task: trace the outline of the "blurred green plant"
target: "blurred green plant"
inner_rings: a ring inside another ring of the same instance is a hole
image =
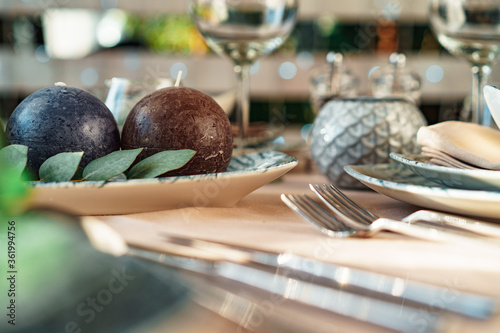
[[[0,281],[1,294],[0,303],[4,309],[3,319],[0,323],[0,332],[32,333],[37,332],[141,332],[148,331],[148,322],[163,320],[186,306],[189,300],[189,291],[174,271],[164,266],[127,256],[115,256],[99,251],[91,245],[85,232],[81,227],[80,218],[60,212],[48,210],[32,210],[14,218],[4,219],[11,222],[0,229],[0,242],[11,242],[12,260],[8,268],[15,272],[7,274],[7,266],[1,266],[5,274]],[[5,247],[5,263],[7,263],[7,245]],[[11,233],[7,234],[7,226],[11,226]],[[8,321],[15,320],[15,326]]]
[[[127,17],[125,28],[125,35],[131,40],[143,45],[153,52],[180,55],[202,55],[208,53],[213,53],[208,47],[203,39],[191,21],[188,15],[182,14],[159,14],[151,16],[142,16],[134,15],[129,13]],[[295,33],[290,36],[282,46],[275,52],[280,53],[291,53],[295,52],[298,46],[298,40]]]
[[[23,212],[26,206],[29,196],[29,191],[24,181],[23,176],[19,177],[19,173],[17,169],[8,164],[0,158],[0,217],[17,215]],[[0,147],[6,146],[6,142],[3,125],[0,121]]]
[[[199,54],[204,54],[208,52],[208,49],[202,38],[197,32],[187,15],[171,15],[159,14],[151,17],[141,17],[129,15],[126,28],[127,34],[131,35],[134,39],[143,41],[149,49],[155,52],[162,52],[172,54],[180,54],[184,55]]]

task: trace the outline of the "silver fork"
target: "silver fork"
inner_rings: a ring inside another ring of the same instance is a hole
[[[455,215],[426,210],[419,210],[401,219],[402,222],[413,223],[424,222],[445,227],[450,227],[490,237],[500,238],[500,226],[484,222]],[[372,213],[365,208],[359,205],[346,196],[342,191],[333,185],[327,185],[309,184],[311,190],[328,206],[334,210],[339,210],[341,214],[349,216],[357,222],[367,225],[380,218],[380,217]]]
[[[305,220],[317,228],[323,233],[335,237],[341,237],[362,236],[362,234],[358,234],[356,230],[344,224],[328,212],[307,195],[302,195],[282,194],[281,197],[282,201],[290,208]]]
[[[336,216],[326,210],[317,203],[306,194],[300,195],[282,194],[281,198],[284,203],[307,221],[324,233],[330,236],[339,237],[370,237],[381,231],[390,231],[403,234],[414,237],[433,240],[437,240],[433,233],[433,229],[417,225],[412,225],[386,219],[375,219],[375,223],[367,224],[358,222],[350,217],[347,219],[342,216]]]
[[[282,194],[281,198],[284,203],[307,221],[317,228],[323,233],[333,237],[371,237],[382,231],[389,231],[424,240],[457,244],[464,246],[478,247],[484,249],[500,251],[500,243],[496,242],[490,242],[485,238],[478,239],[456,233],[448,232],[427,226],[405,223],[398,221],[385,218],[374,219],[370,224],[360,223],[355,217],[344,215],[336,210],[337,214],[335,215],[325,209],[308,196],[304,194],[302,195]]]

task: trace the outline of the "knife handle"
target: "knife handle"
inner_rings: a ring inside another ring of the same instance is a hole
[[[489,237],[500,238],[500,226],[493,224],[456,215],[446,214],[434,211],[420,210],[402,220],[409,223],[424,222],[447,226],[451,226],[469,231]]]

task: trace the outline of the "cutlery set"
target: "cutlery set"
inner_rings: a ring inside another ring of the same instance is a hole
[[[319,199],[322,205],[306,194],[298,195],[282,194],[281,199],[291,209],[326,235],[334,237],[370,237],[381,231],[389,231],[425,240],[454,243],[463,246],[476,246],[495,251],[500,250],[500,226],[455,215],[450,215],[438,212],[423,210],[418,211],[405,217],[400,221],[382,218],[372,213],[352,200],[333,185],[318,185],[310,184],[310,188]],[[490,299],[491,303],[490,316],[494,311],[494,301]],[[463,309],[462,315],[471,316],[469,310]],[[410,303],[414,300],[409,297],[400,295]],[[365,290],[363,294],[367,297],[373,296]],[[404,288],[406,292],[412,286],[408,284]],[[454,311],[447,307],[446,311]],[[485,316],[481,319],[485,319],[489,316]]]
[[[381,327],[392,331],[414,333],[439,331],[447,325],[441,314],[448,313],[485,321],[497,311],[496,299],[461,291],[453,298],[441,303],[442,295],[449,291],[446,287],[422,283],[399,277],[391,276],[325,262],[320,262],[290,253],[276,253],[247,248],[236,245],[163,233],[165,247],[154,250],[137,245],[129,245],[110,227],[91,217],[85,217],[82,224],[94,246],[102,251],[118,255],[129,255],[178,269],[193,286],[193,301],[250,330],[249,316],[271,300],[279,300],[280,308],[295,309],[295,314],[291,320],[279,321],[287,331],[293,331],[289,325],[300,325],[306,313],[309,319],[324,316],[341,316]],[[337,211],[337,219],[308,196],[282,195],[283,201],[307,220],[319,227],[322,232],[334,236],[351,236],[355,234],[364,237],[371,236],[373,225],[384,220],[367,211],[348,198],[332,185],[311,185],[311,189],[329,206]],[[429,220],[429,216],[438,217],[435,223],[440,225],[448,223],[460,226],[455,217],[450,219],[439,213],[420,212],[406,218],[406,222],[394,221],[387,225],[400,225],[405,227],[387,229],[397,232],[403,230],[408,236],[416,228],[427,228],[413,224],[415,220]],[[468,220],[465,224],[484,233],[499,227]],[[426,229],[422,235],[430,233]]]
[[[381,274],[341,265],[318,261],[291,253],[278,253],[242,247],[238,245],[171,234],[160,235],[164,240],[164,247],[154,249],[136,244],[126,244],[122,237],[107,225],[91,217],[84,217],[81,223],[93,245],[102,251],[116,255],[127,255],[155,262],[178,270],[192,286],[194,302],[251,331],[255,328],[249,318],[254,315],[269,315],[270,322],[289,332],[297,330],[305,319],[324,322],[334,322],[336,317],[345,317],[393,331],[410,333],[439,332],[448,325],[444,314],[453,314],[479,320],[487,320],[497,312],[497,302],[494,298],[462,291],[442,302],[443,295],[450,291],[447,287],[418,282],[411,279]],[[500,250],[500,242],[490,239],[500,236],[500,227],[487,223],[431,211],[419,211],[406,217],[400,222],[377,216],[354,202],[333,185],[310,185],[311,190],[320,199],[319,203],[307,195],[282,194],[282,200],[297,213],[327,235],[337,237],[371,237],[382,229],[426,240],[474,245]],[[294,314],[285,320],[276,320],[277,312],[268,313],[270,300],[280,303],[279,309]],[[453,227],[451,231],[437,227]]]
[[[447,287],[418,282],[411,279],[381,274],[347,266],[318,261],[291,253],[278,253],[242,247],[238,245],[171,234],[161,234],[165,247],[157,248],[136,244],[128,244],[109,226],[89,216],[82,219],[82,225],[93,245],[102,251],[120,256],[127,255],[155,262],[178,270],[192,286],[194,302],[251,331],[258,328],[252,326],[251,316],[270,315],[269,322],[286,331],[295,331],[304,324],[305,319],[331,323],[335,327],[335,318],[341,316],[392,331],[412,333],[429,332],[438,332],[446,328],[448,316],[442,314],[458,315],[478,320],[487,320],[497,312],[497,299],[463,291],[442,303],[443,295],[450,291]],[[382,218],[370,212],[353,201],[333,185],[311,185],[309,186],[320,202],[305,194],[301,195],[282,194],[281,198],[290,208],[327,235],[335,237],[371,237],[384,230],[431,241],[448,242],[479,246],[496,251],[500,250],[500,242],[491,239],[500,237],[500,226],[437,212],[421,210],[398,221]],[[268,305],[271,300],[279,303],[279,309],[288,313],[287,320],[276,319],[278,311],[270,313]]]

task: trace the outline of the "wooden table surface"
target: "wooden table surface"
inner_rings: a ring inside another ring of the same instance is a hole
[[[372,238],[332,238],[324,235],[288,208],[280,199],[280,193],[308,193],[308,183],[328,183],[327,179],[314,170],[309,172],[300,169],[288,173],[276,181],[262,187],[249,195],[232,208],[193,207],[164,211],[118,216],[102,216],[98,217],[122,235],[129,244],[147,247],[159,251],[167,245],[161,234],[166,233],[233,243],[257,249],[283,253],[289,252],[313,259],[390,275],[404,279],[431,283],[444,287],[441,301],[465,292],[473,292],[493,297],[500,301],[500,252],[457,245],[430,242],[389,233],[382,233]],[[245,331],[243,326],[254,332],[292,331],[327,332],[386,332],[387,330],[348,319],[344,317],[313,313],[309,316],[283,303],[269,301],[270,294],[259,299],[262,309],[239,319],[239,326],[194,303],[173,317],[153,326],[153,332],[165,332],[174,329],[178,332],[224,332]],[[347,190],[345,194],[382,217],[401,218],[421,208],[386,197],[370,190]],[[443,332],[498,332],[500,327],[500,316],[496,315],[487,321],[474,320],[439,311],[444,323]],[[415,325],[424,327],[426,318],[415,315]],[[299,322],[288,320],[293,313],[301,315]],[[214,311],[224,311],[223,304]]]

